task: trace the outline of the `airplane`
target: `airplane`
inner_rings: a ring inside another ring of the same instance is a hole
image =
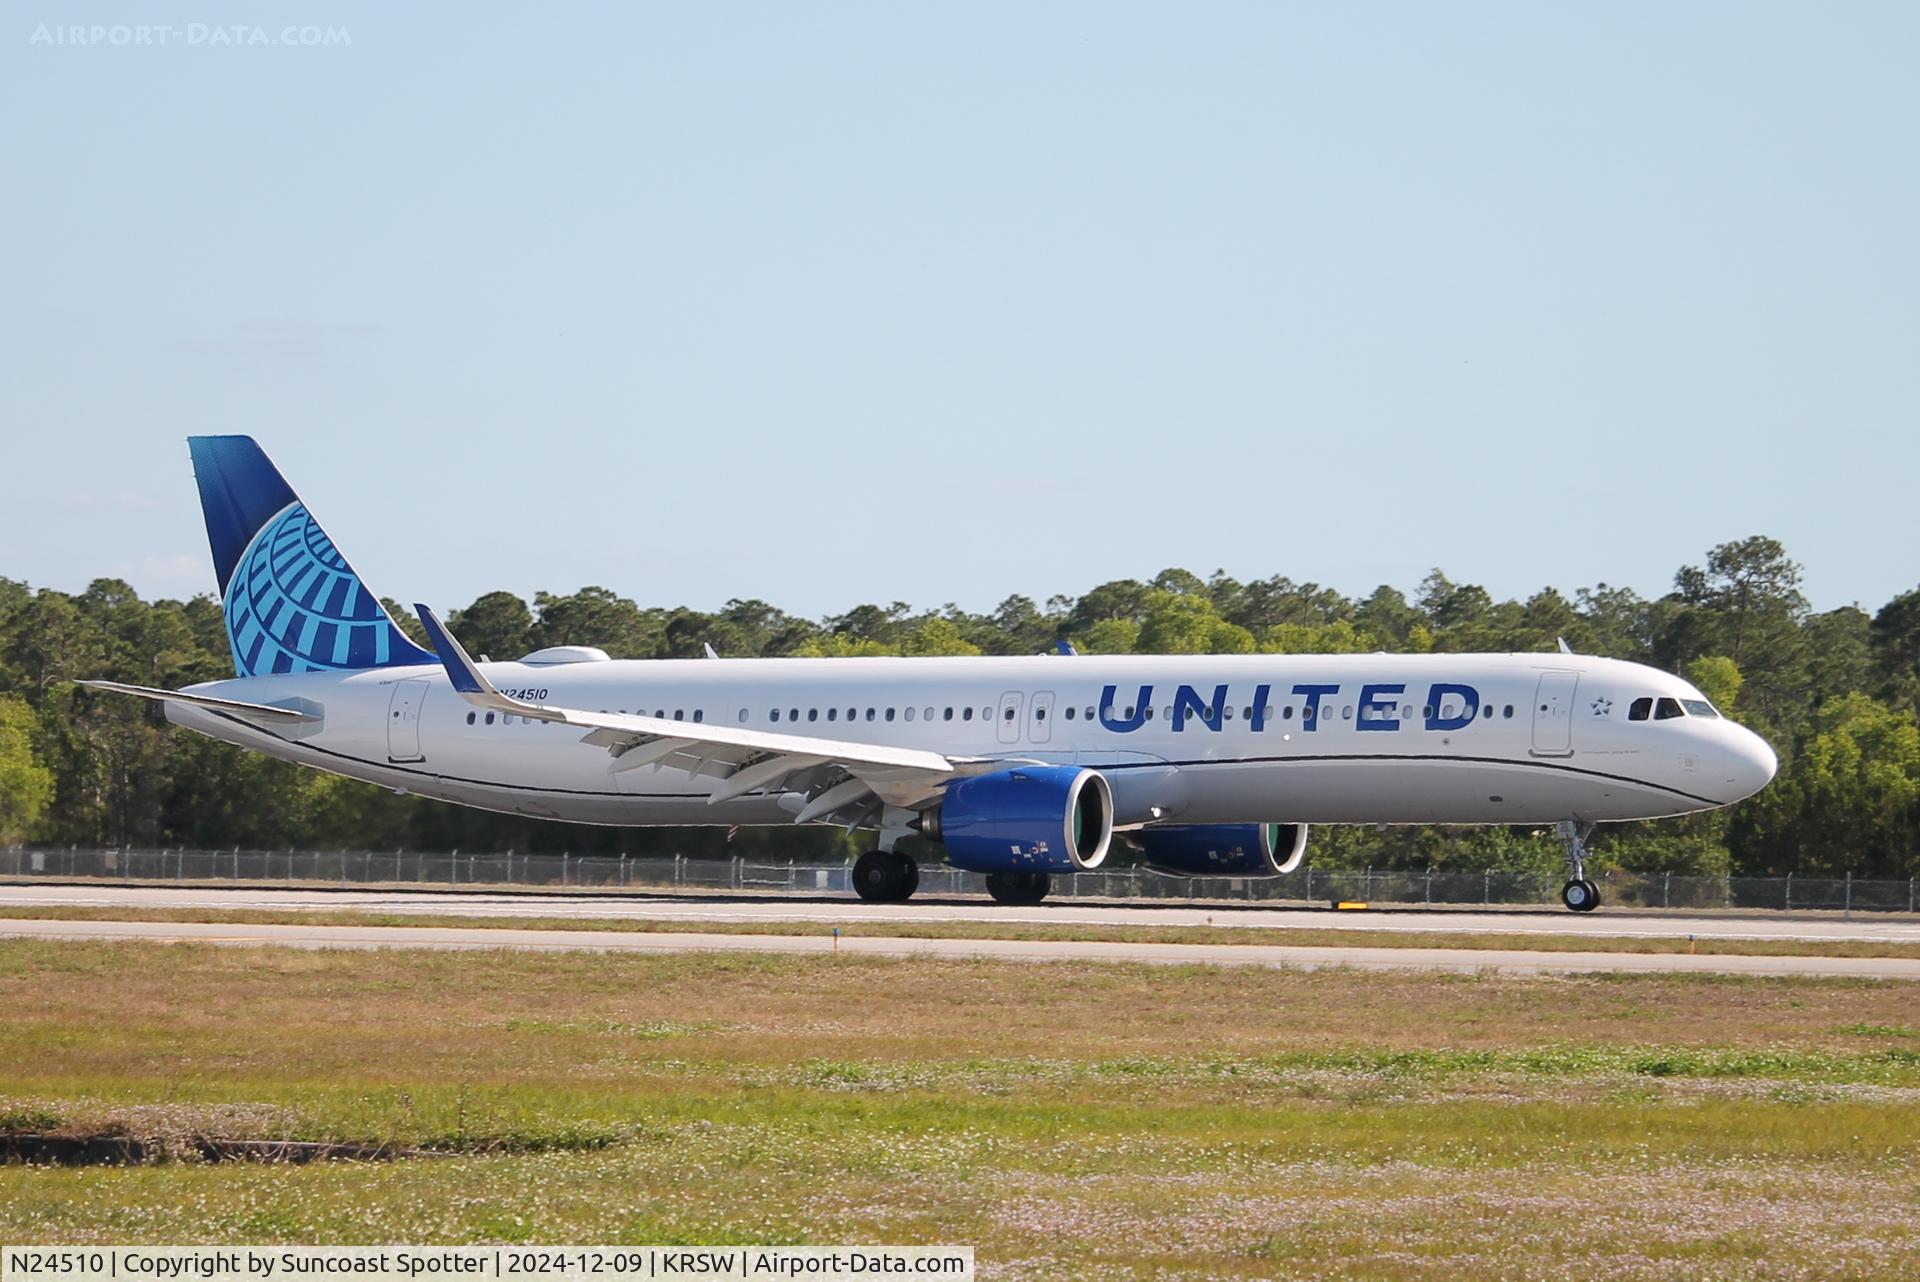
[[[1494,654],[1144,655],[927,658],[615,660],[590,645],[553,645],[509,661],[475,660],[427,605],[415,607],[433,650],[410,641],[250,436],[188,438],[237,675],[175,691],[96,680],[80,684],[160,701],[168,721],[244,748],[403,792],[504,813],[608,826],[833,824],[877,835],[853,866],[853,888],[866,901],[905,902],[918,886],[918,863],[898,845],[912,833],[939,845],[950,865],[981,874],[999,903],[1038,904],[1056,875],[1100,868],[1122,832],[1152,869],[1173,876],[1279,877],[1302,863],[1312,825],[1461,824],[1553,826],[1567,853],[1566,908],[1594,911],[1601,895],[1586,871],[1587,842],[1596,824],[1673,816],[1729,806],[1767,785],[1778,763],[1766,740],[1722,715],[1693,684],[1645,665],[1567,652]]]

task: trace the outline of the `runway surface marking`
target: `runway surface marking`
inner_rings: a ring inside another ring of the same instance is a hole
[[[1920,980],[1920,959],[1554,952],[1460,949],[1274,946],[933,938],[905,939],[858,936],[838,940],[838,952],[848,956],[1055,961],[1095,961],[1317,968],[1336,966],[1368,969],[1549,974],[1594,972],[1731,974],[1771,976],[1825,976]],[[302,948],[571,951],[618,953],[750,952],[821,956],[835,953],[836,941],[829,935],[749,935],[467,928],[304,925],[257,925],[32,919],[0,919],[0,937],[128,942],[135,941]]]
[[[1341,914],[1324,909],[1215,906],[1173,907],[1120,904],[1055,904],[1026,908],[1007,908],[986,901],[944,900],[873,906],[851,898],[742,898],[646,891],[627,894],[556,894],[424,893],[399,890],[326,891],[261,888],[103,886],[0,884],[0,906],[47,908],[306,911],[317,912],[359,911],[424,916],[569,918],[606,921],[887,923],[906,925],[931,922],[1158,927],[1222,927],[1369,932],[1589,936],[1600,938],[1763,940],[1810,942],[1920,943],[1920,919],[1739,913],[1673,913],[1602,908],[1592,915],[1557,911],[1483,911],[1470,908],[1386,909]]]

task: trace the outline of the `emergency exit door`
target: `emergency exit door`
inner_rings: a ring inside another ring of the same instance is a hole
[[[1547,672],[1540,677],[1534,702],[1532,745],[1533,756],[1572,756],[1571,734],[1575,697],[1580,674],[1573,672]]]
[[[408,679],[396,683],[391,697],[388,729],[390,761],[423,761],[420,736],[420,711],[429,683],[426,679]]]

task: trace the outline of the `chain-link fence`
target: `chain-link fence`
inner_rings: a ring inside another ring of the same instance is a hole
[[[19,848],[0,851],[0,877],[120,880],[130,882],[238,882],[286,885],[521,887],[592,890],[676,889],[806,895],[850,893],[848,866],[661,857],[355,851]],[[1138,867],[1054,877],[1052,898],[1316,904],[1344,901],[1405,904],[1534,905],[1557,903],[1564,877],[1550,873],[1334,870],[1305,867],[1283,877],[1255,879],[1169,877]],[[1603,898],[1609,905],[1680,909],[1749,909],[1905,912],[1920,910],[1920,879],[1704,877],[1673,874],[1618,874],[1602,879]],[[920,895],[985,895],[984,877],[936,864],[921,868]]]

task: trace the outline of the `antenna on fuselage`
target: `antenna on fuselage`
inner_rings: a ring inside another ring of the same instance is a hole
[[[1556,637],[1559,652],[1570,655],[1574,652],[1564,637]]]

